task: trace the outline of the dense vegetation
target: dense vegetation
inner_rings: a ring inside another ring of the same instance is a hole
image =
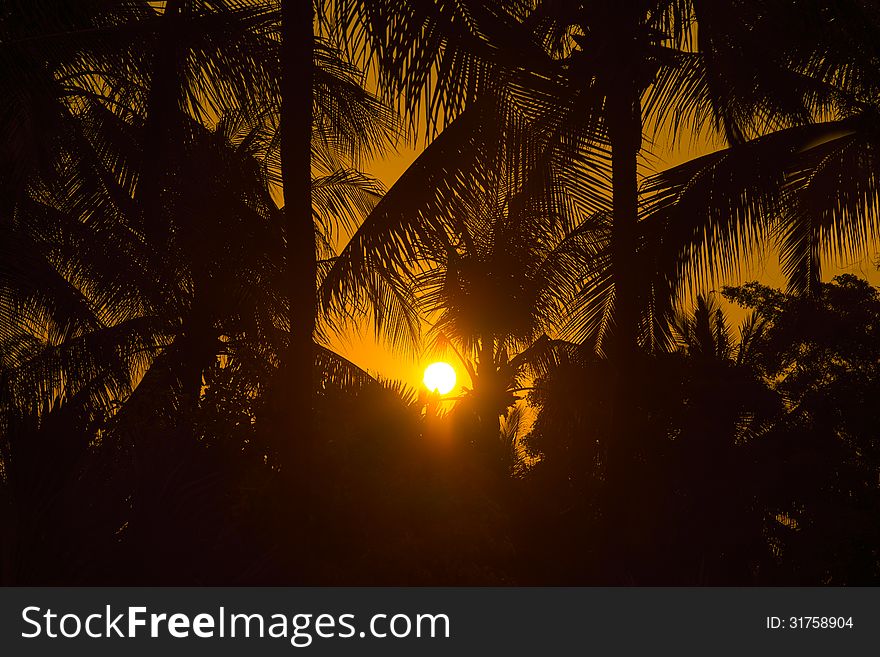
[[[75,3],[23,0],[4,3],[0,17],[0,579],[5,584],[870,584],[880,580],[880,410],[880,291],[855,276],[823,277],[823,262],[861,256],[877,239],[877,155],[880,144],[880,10],[861,0],[582,0],[253,0],[91,0]],[[371,375],[332,351],[334,335],[369,328],[396,350],[444,349],[469,374],[468,391],[453,405]],[[752,255],[780,257],[786,289],[752,283],[712,293]],[[364,168],[407,139],[426,148],[388,191]],[[656,166],[664,151],[692,139],[716,139],[723,147],[673,168]],[[727,319],[734,304],[748,312],[739,328]]]

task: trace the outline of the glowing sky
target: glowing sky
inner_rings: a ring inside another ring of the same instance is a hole
[[[420,355],[396,353],[385,345],[375,340],[372,326],[366,325],[352,328],[348,335],[334,342],[333,348],[347,358],[374,375],[400,380],[417,389],[421,384],[425,366],[441,358],[454,365],[458,378],[457,383],[451,394],[460,394],[462,385],[469,388],[470,382],[467,374],[451,353],[439,358],[437,354],[424,353]],[[664,146],[654,140],[655,153],[644,157],[640,165],[647,171],[659,171],[715,150],[722,145],[704,137],[694,139],[684,136],[676,142]],[[735,285],[752,280],[758,280],[769,285],[784,287],[785,283],[780,270],[776,252],[753,253],[749,264],[743,265],[739,275],[727,280],[723,284]],[[375,160],[364,169],[375,176],[389,189],[410,164],[414,161],[425,144],[415,146],[403,144],[396,154]],[[874,264],[880,245],[876,245],[860,259],[844,263],[824,262],[823,281],[841,273],[851,273],[867,279],[875,285],[880,285],[880,274]],[[732,304],[724,304],[733,326],[738,325],[745,313]]]

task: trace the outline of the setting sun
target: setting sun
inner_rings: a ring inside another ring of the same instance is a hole
[[[423,380],[424,385],[432,392],[437,392],[442,395],[449,393],[454,387],[456,383],[456,374],[454,368],[446,362],[434,362],[425,369]]]

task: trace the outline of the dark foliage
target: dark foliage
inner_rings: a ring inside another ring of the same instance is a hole
[[[877,239],[880,16],[872,3],[847,1],[565,0],[208,0],[48,2],[7,1],[0,12],[0,580],[4,584],[276,584],[375,585],[526,584],[877,584],[880,571],[880,291],[850,275],[823,282],[823,258],[858,254]],[[436,348],[452,350],[471,380],[459,399],[447,400],[373,377],[329,348],[335,335],[368,327],[398,351],[418,352],[425,323]],[[755,283],[724,289],[722,297],[751,313],[737,332],[717,297],[699,293],[774,246],[788,285],[786,292]],[[389,191],[360,169],[416,132],[431,142]],[[654,170],[651,148],[710,134],[725,147],[665,171]]]

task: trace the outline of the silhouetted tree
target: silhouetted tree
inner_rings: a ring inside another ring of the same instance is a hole
[[[252,117],[242,108],[226,115],[210,131],[185,113],[174,120],[181,138],[164,155],[163,181],[150,203],[161,213],[167,232],[146,231],[137,204],[137,172],[152,134],[149,122],[135,104],[127,114],[97,102],[76,108],[70,119],[90,150],[61,154],[71,161],[44,181],[34,180],[4,220],[2,405],[11,427],[36,426],[14,439],[18,447],[4,458],[4,469],[23,482],[36,462],[20,458],[21,441],[52,451],[39,425],[58,426],[55,417],[77,416],[79,424],[70,424],[69,441],[86,463],[101,460],[89,451],[100,431],[101,443],[127,452],[145,449],[153,431],[172,438],[150,454],[167,457],[166,467],[200,431],[204,385],[219,356],[234,370],[249,369],[249,377],[236,379],[252,395],[263,395],[274,377],[286,340],[288,301],[284,285],[283,224],[272,194],[279,181],[277,123],[271,104]],[[315,117],[320,121],[309,147],[319,153],[311,185],[315,188],[313,214],[325,269],[335,264],[331,241],[367,213],[381,193],[381,185],[346,165],[343,157],[370,139],[369,149],[381,148],[396,131],[392,115],[362,89],[360,74],[321,44],[316,50]],[[317,349],[312,341],[309,348],[321,370],[317,381],[338,380],[346,368],[332,352]],[[51,501],[78,472],[77,459],[57,461],[69,471],[33,500]],[[134,522],[132,531],[143,539],[146,526],[119,509],[107,516]],[[325,307],[320,314],[326,337],[340,308]],[[135,498],[150,508],[149,494],[142,490]],[[29,495],[20,489],[12,495],[18,504]],[[273,441],[271,463],[277,463],[277,443]],[[349,275],[366,279],[370,275],[350,270]],[[159,484],[161,468],[155,469],[153,484]],[[129,484],[116,480],[119,495]],[[380,272],[373,280],[387,280]]]
[[[282,432],[291,434],[283,447],[286,465],[291,468],[294,481],[304,482],[309,470],[312,437],[313,349],[315,322],[317,265],[315,225],[312,219],[311,182],[311,149],[313,124],[314,10],[311,0],[282,0],[282,61],[284,66],[280,123],[281,135],[281,169],[285,202],[284,209],[287,245],[287,271],[290,302],[290,344],[284,367],[285,375],[279,398],[282,408],[291,410],[282,414],[284,421]]]
[[[416,279],[416,294],[427,317],[433,318],[432,330],[438,352],[451,347],[470,376],[471,385],[457,411],[467,408],[477,420],[481,448],[493,451],[503,447],[505,463],[510,459],[499,440],[501,423],[522,393],[528,376],[554,346],[545,334],[558,327],[566,302],[580,282],[579,272],[592,265],[596,246],[583,226],[577,231],[548,211],[545,205],[506,186],[504,172],[495,188],[472,190],[470,198],[461,199],[461,215],[455,240],[434,252],[431,267]]]
[[[872,520],[880,508],[880,455],[875,434],[878,419],[874,400],[878,391],[880,357],[876,337],[880,307],[878,291],[864,280],[845,274],[817,287],[813,296],[790,295],[755,283],[725,290],[725,296],[757,312],[766,322],[765,328],[748,349],[762,379],[784,399],[785,409],[759,440],[759,466],[763,475],[765,502],[774,521],[768,524],[771,538],[777,541],[778,576],[782,582],[804,581],[842,584],[876,581],[880,573],[877,526]]]
[[[876,234],[877,10],[862,2],[642,2],[494,0],[129,1],[80,3],[12,2],[0,15],[0,578],[13,583],[272,583],[304,580],[333,584],[570,583],[864,583],[877,581],[880,452],[874,438],[880,308],[876,289],[852,276],[821,283],[822,256],[854,254]],[[426,313],[438,342],[456,349],[473,384],[451,413],[422,415],[417,395],[403,386],[380,381],[329,349],[332,336],[358,322],[400,349],[415,346]],[[789,293],[749,283],[724,294],[753,311],[736,336],[715,296],[698,294],[755,250],[779,245]],[[394,105],[412,125],[423,122],[429,144],[389,192],[359,169],[402,135]],[[712,133],[729,147],[642,180],[653,137]],[[526,438],[523,405],[512,406],[525,387],[537,416]],[[374,74],[379,97],[364,89]]]

